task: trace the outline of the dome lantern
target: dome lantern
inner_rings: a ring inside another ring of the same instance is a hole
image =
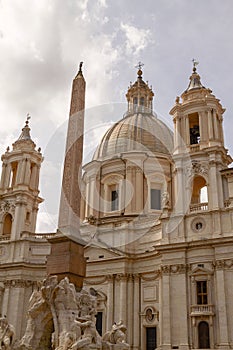
[[[148,83],[145,83],[142,78],[142,73],[143,75],[142,68],[143,65],[140,61],[136,67],[137,69],[138,67],[138,73],[137,71],[138,76],[137,79],[134,84],[131,84],[127,92],[126,96],[128,103],[128,114],[139,113],[137,112],[144,113],[152,113],[153,109],[153,105],[152,103],[154,94],[152,90],[153,89],[148,86]]]

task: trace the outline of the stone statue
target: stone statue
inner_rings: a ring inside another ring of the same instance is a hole
[[[129,345],[126,342],[126,327],[122,321],[113,325],[111,331],[104,334],[103,342],[96,329],[96,321],[95,316],[97,312],[97,306],[96,297],[83,288],[80,292],[77,292],[74,285],[70,283],[68,278],[65,278],[59,282],[56,276],[51,276],[44,280],[39,290],[33,292],[29,302],[28,317],[26,329],[25,333],[21,340],[15,343],[14,350],[84,350],[92,349],[93,350],[101,349],[104,343],[106,349],[117,347],[119,349],[128,349]],[[1,350],[11,350],[12,339],[14,334],[6,319],[0,319],[0,328]]]
[[[116,344],[121,345],[120,348],[121,349],[127,349],[129,348],[129,344],[126,343],[126,333],[127,329],[125,325],[124,326],[123,321],[121,321],[117,323],[114,323],[111,330],[107,332],[103,335],[103,342],[105,342],[103,348],[109,349],[110,348],[112,344]]]
[[[96,329],[95,323],[96,305],[96,297],[92,295],[86,290],[83,289],[79,292],[77,292],[74,285],[69,282],[68,278],[65,278],[59,282],[56,276],[51,276],[44,280],[39,291],[34,291],[29,302],[28,319],[25,333],[22,339],[16,345],[15,350],[66,350],[73,349],[71,350],[83,349],[89,347],[93,349],[99,349],[101,346],[101,339]]]
[[[164,191],[162,195],[162,209],[166,209],[169,208],[170,204],[169,193],[166,191]]]
[[[75,323],[80,327],[82,334],[78,340],[73,344],[71,348],[72,350],[83,349],[87,347],[89,348],[91,347],[97,349],[97,348],[101,348],[101,339],[96,329],[96,320],[94,315],[86,315],[86,317],[79,317],[74,320]]]
[[[15,331],[13,326],[9,324],[6,317],[1,317],[0,320],[0,349],[3,350],[11,350],[14,341]]]

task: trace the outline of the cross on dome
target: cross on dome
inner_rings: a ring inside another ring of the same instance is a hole
[[[137,65],[134,67],[138,69],[138,73],[137,71],[138,77],[140,77],[142,76],[142,68],[144,65],[140,60]]]
[[[135,67],[136,69],[137,67],[140,71],[144,65],[144,62],[143,64],[140,60],[137,65]]]
[[[196,70],[196,66],[200,63],[195,59],[194,58],[192,59],[193,65],[193,72],[197,71]]]

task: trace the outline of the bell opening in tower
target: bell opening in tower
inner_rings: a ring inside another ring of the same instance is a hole
[[[200,135],[199,122],[199,118],[198,113],[194,113],[190,115],[189,116],[189,123],[190,139],[190,143],[191,145],[195,144],[199,144],[200,140]]]

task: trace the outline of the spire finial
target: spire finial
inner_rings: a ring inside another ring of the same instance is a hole
[[[75,78],[75,79],[78,78],[83,77],[82,68],[83,64],[82,60],[79,64],[79,69],[77,74]]]
[[[138,77],[140,77],[142,76],[142,68],[144,65],[140,60],[137,65],[134,67],[138,69],[138,73],[137,71]]]
[[[195,74],[196,70],[196,66],[200,63],[195,59],[194,58],[192,59],[193,65],[193,71]]]
[[[29,121],[31,118],[30,114],[28,113],[27,112],[27,117],[25,123],[25,127],[28,127]]]
[[[82,68],[83,64],[82,60],[79,65],[79,72],[82,73]]]

